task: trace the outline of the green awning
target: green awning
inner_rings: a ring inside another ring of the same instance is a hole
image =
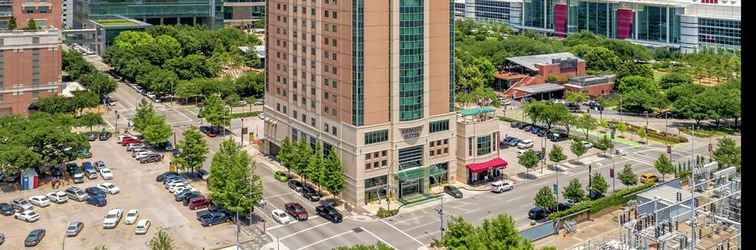
[[[398,172],[397,175],[400,181],[404,181],[415,180],[425,177],[425,168],[421,167],[416,167],[418,168],[414,168]]]
[[[463,117],[478,115],[484,113],[488,113],[493,112],[496,110],[494,108],[488,107],[476,107],[478,108],[474,108],[464,109],[460,111],[460,112]]]
[[[435,176],[445,174],[443,173],[447,172],[447,169],[439,167],[439,166],[434,165],[434,166],[429,167],[429,171],[428,175],[431,176]]]

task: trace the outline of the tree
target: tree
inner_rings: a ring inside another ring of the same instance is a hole
[[[347,247],[343,246],[334,248],[331,250],[392,250],[394,249],[385,244],[381,242],[379,242],[374,245],[364,245],[360,244],[352,246]]]
[[[153,145],[165,145],[168,141],[172,134],[172,129],[167,123],[164,116],[155,115],[150,117],[145,128],[144,128],[142,132],[146,143]]]
[[[589,99],[588,95],[583,92],[579,91],[568,91],[566,95],[565,100],[572,103],[582,103],[588,100],[590,100]]]
[[[176,73],[179,79],[185,80],[189,80],[197,78],[212,78],[216,76],[220,67],[214,63],[210,61],[204,56],[200,54],[194,54],[183,57],[178,57],[167,60],[166,67]]]
[[[40,28],[37,25],[35,20],[33,19],[29,19],[27,23],[27,28],[26,26],[25,30],[34,31],[38,30]]]
[[[7,28],[10,30],[13,30],[17,29],[17,22],[15,17],[13,16],[11,16],[8,22]]]
[[[178,79],[175,73],[171,71],[162,69],[157,69],[155,70],[151,70],[137,78],[137,82],[141,85],[154,92],[158,99],[170,94],[174,93]]]
[[[73,113],[75,110],[72,102],[70,98],[65,97],[56,95],[54,96],[40,97],[36,103],[39,111],[53,114],[64,113]]]
[[[581,183],[580,183],[578,179],[572,179],[567,186],[563,189],[562,193],[565,198],[570,200],[574,202],[579,202],[585,199],[586,195]]]
[[[175,146],[180,150],[181,154],[176,159],[178,166],[182,169],[191,171],[195,171],[200,168],[207,157],[208,147],[204,138],[195,127],[192,127],[184,132],[184,138]]]
[[[204,106],[200,112],[200,115],[205,118],[207,122],[216,127],[222,127],[230,125],[231,115],[231,110],[223,101],[219,95],[215,94],[208,97],[205,101]]]
[[[562,149],[559,145],[555,144],[552,147],[551,151],[549,154],[549,158],[552,162],[557,163],[562,162],[560,161],[566,160],[567,156],[564,154]]]
[[[713,153],[713,158],[720,164],[720,168],[729,167],[735,166],[739,171],[741,166],[741,147],[736,144],[735,140],[728,137],[720,139],[717,145],[717,149]]]
[[[292,160],[292,170],[296,173],[302,176],[304,180],[304,172],[307,167],[309,158],[313,153],[312,148],[308,142],[302,137],[294,146],[294,156]]]
[[[71,100],[72,104],[71,104],[73,108],[77,114],[81,114],[85,108],[90,108],[97,107],[100,102],[100,98],[94,93],[90,91],[74,91],[74,96]]]
[[[577,53],[575,54],[585,60],[588,68],[592,70],[599,71],[612,71],[619,67],[621,60],[616,56],[614,52],[606,48],[600,47],[592,47],[585,45],[581,45],[575,47]]]
[[[535,204],[539,207],[541,207],[548,210],[549,209],[554,208],[557,204],[557,202],[555,197],[550,187],[546,186],[541,188],[538,192],[535,197]]]
[[[235,84],[236,91],[239,96],[247,97],[251,96],[255,96],[263,94],[265,85],[265,78],[264,74],[253,72],[245,74],[236,79]]]
[[[612,149],[614,146],[613,142],[609,137],[608,135],[603,135],[598,141],[596,147],[605,151]]]
[[[660,82],[660,87],[665,90],[673,87],[680,86],[684,86],[686,87],[692,84],[692,78],[687,74],[680,72],[672,72],[661,77]]]
[[[320,168],[322,168],[324,159],[322,147],[320,143],[318,143],[312,153],[308,157],[306,166],[303,171],[303,176],[305,179],[310,178],[310,180],[321,185],[317,182],[321,179],[319,175],[321,173]]]
[[[573,140],[571,144],[571,150],[578,158],[585,154],[587,150],[581,141],[575,140]]]
[[[621,181],[624,185],[629,186],[636,185],[638,181],[638,177],[636,175],[633,171],[631,165],[627,162],[624,166],[623,170],[620,172],[618,176]]]
[[[254,165],[246,151],[241,150],[232,139],[229,139],[221,143],[220,149],[213,157],[210,169],[211,174],[208,181],[208,188],[212,199],[220,204],[231,212],[245,214],[251,212],[254,205],[258,203],[262,198],[262,182],[259,176],[253,175],[254,171]]]
[[[653,71],[650,66],[646,64],[642,64],[631,61],[626,61],[618,65],[617,72],[617,78],[620,79],[626,76],[636,76],[645,77],[651,79],[653,78]]]
[[[132,119],[133,125],[136,131],[143,132],[146,127],[151,123],[148,122],[152,121],[153,117],[156,116],[152,103],[144,99],[143,98],[137,106],[135,115]]]
[[[559,123],[561,121],[566,119],[571,115],[568,109],[564,105],[551,102],[543,101],[535,101],[527,104],[524,109],[525,114],[531,119],[534,123],[541,122],[545,124],[548,130],[550,130],[553,124]]]
[[[77,124],[80,126],[89,127],[91,132],[92,131],[94,126],[101,125],[105,123],[101,115],[96,113],[87,113],[77,118]]]
[[[325,160],[325,176],[329,176],[325,178],[326,182],[322,184],[329,192],[336,196],[343,190],[346,181],[343,173],[342,164],[335,152],[335,150],[331,150]]]
[[[532,243],[520,235],[514,224],[514,220],[509,215],[501,214],[492,219],[485,219],[480,226],[476,227],[465,221],[460,217],[456,217],[452,218],[448,225],[448,229],[439,241],[439,244],[449,249],[465,249],[488,250],[501,249],[524,250],[533,250]]]
[[[620,122],[616,122],[615,125],[616,130],[619,132],[620,136],[624,135],[623,134],[627,129],[627,127],[625,123],[621,121]]]
[[[537,165],[540,160],[540,158],[532,149],[528,149],[527,151],[522,154],[518,156],[518,160],[519,164],[520,164],[528,170],[529,170]]]
[[[35,167],[42,163],[42,160],[40,155],[29,148],[19,145],[2,145],[0,148],[0,170],[7,176],[14,176],[20,173],[22,170]]]
[[[654,162],[654,165],[657,171],[661,174],[662,174],[662,180],[663,182],[665,178],[664,178],[666,174],[672,174],[674,171],[674,167],[671,161],[666,155],[667,154],[660,154],[659,158]]]
[[[645,92],[658,92],[658,87],[656,83],[650,78],[640,76],[632,75],[631,76],[627,76],[620,79],[616,88],[618,92],[622,93],[626,93],[633,90],[641,90]]]
[[[290,175],[293,160],[294,160],[295,155],[294,146],[290,139],[287,137],[283,139],[283,140],[281,148],[276,156],[276,159],[286,168]]]
[[[173,240],[167,232],[161,229],[153,238],[149,241],[149,245],[151,250],[173,250],[175,246]]]
[[[647,137],[646,128],[638,128],[636,131],[637,134],[643,141],[644,139],[647,144]]]
[[[116,89],[117,85],[115,81],[103,73],[95,71],[96,72],[81,76],[81,80],[82,84],[90,91],[97,94],[100,98],[111,93]]]
[[[592,178],[590,188],[591,192],[597,193],[602,195],[605,194],[608,189],[608,184],[604,177],[603,176],[599,174],[595,174]]]
[[[587,141],[589,137],[589,132],[594,129],[598,126],[598,124],[597,120],[587,113],[583,113],[580,117],[579,116],[575,122],[577,127],[585,130],[585,137]]]

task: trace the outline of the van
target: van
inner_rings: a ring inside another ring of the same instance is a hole
[[[655,174],[651,173],[644,173],[640,175],[640,182],[644,184],[652,184],[657,182],[658,181],[658,177]]]
[[[495,193],[499,193],[507,191],[512,190],[514,186],[509,182],[505,181],[496,181],[492,183],[491,184],[491,191]]]
[[[77,201],[83,201],[87,200],[88,196],[86,193],[77,187],[70,187],[65,190],[65,194],[69,197],[67,198]]]
[[[199,196],[201,197],[196,197],[191,199],[189,202],[189,209],[194,210],[198,209],[207,208],[208,207],[210,202],[205,197]]]

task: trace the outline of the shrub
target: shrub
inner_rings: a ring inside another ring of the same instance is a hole
[[[259,115],[261,112],[256,111],[254,112],[249,112],[233,113],[231,114],[231,118],[233,119],[238,118],[242,118],[242,117],[246,118],[247,117],[251,117]]]
[[[573,214],[590,208],[590,213],[597,213],[604,209],[615,206],[620,205],[625,203],[634,197],[634,193],[650,188],[654,184],[644,184],[641,185],[618,190],[610,195],[596,200],[590,201],[589,200],[580,202],[576,204],[572,207],[566,210],[549,214],[549,219],[553,220]]]
[[[389,209],[379,208],[376,215],[380,218],[385,218],[393,216],[397,214],[399,210],[397,209]]]
[[[274,178],[279,181],[283,182],[287,182],[289,178],[284,172],[280,171],[276,171],[274,174]]]

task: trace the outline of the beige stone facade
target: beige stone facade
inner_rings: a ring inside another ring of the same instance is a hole
[[[450,110],[451,91],[450,42],[451,25],[448,1],[423,1],[423,52],[422,116],[418,119],[400,122],[400,62],[401,52],[399,0],[383,1],[310,1],[268,0],[267,5],[267,20],[266,57],[267,79],[264,111],[266,141],[264,148],[267,153],[275,154],[285,138],[297,139],[306,138],[312,142],[320,142],[336,152],[342,161],[347,183],[341,196],[344,200],[358,204],[385,197],[388,192],[395,197],[426,193],[431,186],[455,180],[455,113]],[[414,176],[411,182],[401,180],[408,172],[423,173],[421,177]],[[417,166],[405,164],[410,158],[417,161]]]
[[[466,166],[473,164],[484,163],[499,158],[500,154],[499,142],[503,139],[499,130],[499,122],[494,118],[493,113],[467,117],[461,117],[457,119],[456,132],[457,149],[456,153],[457,161],[456,172],[457,180],[462,183],[471,184],[485,182],[487,177],[482,176],[498,177],[502,174],[494,168],[478,173],[478,176],[470,176],[475,174]]]

